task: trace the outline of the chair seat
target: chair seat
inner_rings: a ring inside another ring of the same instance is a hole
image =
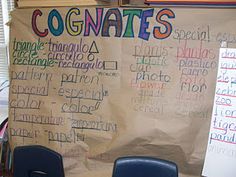
[[[16,177],[64,177],[64,172],[62,156],[58,153],[50,149],[43,146],[38,145],[34,145],[32,146],[20,146],[15,148],[13,154],[13,176]]]
[[[122,157],[117,159],[114,164],[113,173],[112,177],[178,177],[178,170],[177,165],[173,162],[168,161],[156,158],[146,157],[140,156],[142,157],[137,156],[134,156],[130,157]]]

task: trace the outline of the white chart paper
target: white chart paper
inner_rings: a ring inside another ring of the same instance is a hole
[[[236,177],[236,49],[225,48],[221,48],[219,56],[219,62],[215,94],[214,104],[208,143],[204,166],[202,174],[203,176],[212,177]]]

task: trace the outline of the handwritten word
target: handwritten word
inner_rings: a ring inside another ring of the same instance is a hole
[[[131,64],[130,67],[130,71],[133,72],[140,72],[144,71],[145,72],[149,72],[151,68],[151,66],[165,66],[167,65],[165,56],[166,57],[168,54],[168,52],[166,48],[160,48],[160,50],[158,46],[156,46],[144,45],[142,41],[141,46],[135,46],[135,52],[134,56],[137,62],[135,63],[137,64]],[[143,47],[145,46],[145,48],[143,51]]]
[[[236,144],[236,137],[234,132],[232,135],[223,135],[220,133],[212,132],[214,133],[210,133],[210,142],[209,140],[210,145],[213,141],[216,141],[224,143],[232,144]]]
[[[48,96],[49,88],[49,82],[45,85],[47,86],[43,86],[37,85],[39,86],[33,85],[35,86],[24,85],[20,85],[12,84],[11,87],[11,93],[14,94],[28,94],[33,95],[44,96]]]
[[[134,50],[135,50],[134,52],[134,56],[148,56],[146,57],[153,56],[159,57],[162,56],[167,56],[168,54],[168,52],[167,47],[161,45],[163,44],[161,42],[160,45],[151,45],[148,43],[144,43],[146,42],[142,41],[141,44],[135,45]]]
[[[216,95],[224,96],[229,97],[236,97],[236,90],[235,90],[232,88],[228,86],[229,87],[219,88],[221,87],[216,88]]]
[[[158,115],[162,115],[166,111],[165,108],[166,103],[165,103],[158,98],[159,99],[156,99],[157,97],[142,96],[138,95],[141,97],[132,97],[131,99],[132,107],[133,111],[137,112],[150,113],[158,113]]]
[[[117,132],[117,124],[111,122],[107,122],[100,120],[94,121],[90,120],[92,121],[86,120],[81,120],[73,119],[69,118],[69,119],[71,122],[71,127],[76,129],[89,130],[103,131],[107,132],[109,131],[113,132]]]
[[[213,115],[218,116],[219,115],[223,117],[230,118],[236,118],[236,110],[231,110],[226,108],[225,110],[225,107],[221,107],[220,111],[218,107],[220,105],[217,105],[215,110],[215,114]]]
[[[222,154],[230,158],[236,158],[236,150],[228,148],[224,147],[226,146],[219,147],[219,144],[215,145],[212,144],[208,145],[208,151],[215,154],[215,153],[220,154]]]
[[[53,60],[49,60],[41,58],[33,59],[28,59],[14,58],[13,65],[28,65],[37,66],[41,66],[45,69],[47,67],[53,67],[55,62]]]
[[[213,128],[220,131],[223,135],[227,134],[229,130],[230,131],[236,131],[236,124],[234,123],[232,123],[222,120],[223,119],[219,120],[215,117],[213,123]]]
[[[194,92],[202,92],[207,89],[207,85],[204,83],[200,85],[196,84],[189,83],[183,82],[181,84],[181,91]]]
[[[40,66],[44,69],[47,67],[53,67],[54,65],[54,61],[52,60],[48,60],[39,56],[39,51],[43,50],[44,48],[44,43],[41,42],[39,38],[37,42],[21,41],[16,41],[16,37],[13,42],[13,65],[27,65]]]
[[[64,113],[75,113],[88,114],[92,114],[92,112],[98,110],[99,107],[101,103],[101,101],[94,100],[90,100],[89,98],[89,100],[77,98],[77,99],[76,103],[71,102],[67,103],[63,103],[63,104],[61,108],[61,112]]]
[[[217,82],[228,83],[230,83],[231,88],[235,83],[236,85],[236,76],[232,75],[227,75],[227,70],[220,70],[220,72],[217,77]]]
[[[48,15],[48,19],[44,21],[47,23],[48,28],[44,28],[44,30],[40,30],[47,24],[41,22],[40,26],[36,23],[40,20],[38,18],[44,15],[42,11],[38,9],[33,12],[32,17],[32,28],[35,33],[36,34],[41,37],[46,37],[50,31],[52,35],[56,36],[60,36],[64,32],[66,27],[67,33],[72,36],[76,36],[80,35],[89,36],[92,29],[97,37],[101,32],[101,37],[110,37],[109,29],[114,26],[115,32],[114,36],[117,37],[133,38],[135,36],[134,31],[134,22],[135,18],[140,20],[140,25],[139,30],[138,37],[145,40],[148,40],[150,35],[149,28],[149,18],[153,18],[154,13],[154,9],[143,10],[141,9],[123,9],[123,18],[122,16],[122,12],[117,8],[106,9],[102,8],[96,8],[96,16],[93,18],[89,10],[90,9],[85,9],[83,14],[81,15],[81,12],[79,8],[71,8],[67,13],[64,20],[60,12],[56,9],[51,10]],[[157,14],[155,18],[157,23],[161,25],[153,27],[152,33],[154,38],[159,39],[164,39],[170,36],[172,29],[172,25],[167,20],[163,20],[163,16],[171,19],[176,17],[173,11],[169,9],[161,9]],[[125,19],[126,17],[126,22],[125,29],[123,26]],[[54,20],[58,21],[56,27],[54,21]],[[104,10],[106,10],[105,16],[104,14]],[[80,17],[80,15],[85,18],[84,19]]]
[[[208,69],[215,69],[217,66],[217,62],[215,61],[206,61],[203,59],[183,59],[179,60],[179,71],[180,69],[182,73],[180,74],[185,75],[200,76],[198,75],[204,76],[208,75]]]
[[[119,77],[119,73],[113,72],[106,72],[102,71],[104,72],[100,71],[98,73],[99,76],[112,77]]]
[[[150,89],[163,89],[166,85],[166,83],[161,83],[146,81],[140,81],[138,82],[134,79],[132,79],[131,82],[131,87],[134,88]]]
[[[201,118],[208,119],[209,115],[211,114],[211,110],[207,109],[205,109],[201,111],[189,111],[188,113],[188,117],[191,118]]]
[[[27,67],[26,70],[22,71],[11,71],[11,79],[14,80],[30,80],[47,81],[52,81],[53,74],[45,71],[43,71],[40,69],[38,69],[34,67]]]
[[[90,44],[85,43],[84,39],[82,37],[79,41],[79,43],[63,43],[58,41],[54,42],[50,37],[50,39],[48,43],[49,47],[49,51],[52,52],[66,52],[64,53],[71,52],[88,53],[99,53],[96,42],[94,41]]]
[[[12,127],[10,129],[10,136],[12,137],[16,136],[18,137],[29,138],[33,139],[38,137],[40,133],[40,131],[38,130],[30,130],[22,128],[18,128],[16,129]]]
[[[133,106],[133,110],[139,112],[145,112],[154,113],[163,114],[164,110],[164,108],[163,104],[159,103],[158,105],[151,105],[135,104]]]
[[[104,88],[102,84],[100,89],[100,91],[98,87],[97,90],[88,89],[78,88],[64,88],[62,87],[58,89],[58,95],[60,96],[64,96],[64,97],[72,99],[73,98],[88,99],[102,101],[104,96],[107,96],[107,92],[109,91],[104,90]]]
[[[201,77],[194,75],[184,75],[182,74],[180,78],[179,83],[184,83],[182,82],[186,83],[195,84],[201,85],[205,83],[207,83],[206,80],[206,78],[205,77]]]
[[[145,56],[135,56],[137,59],[137,63],[136,63],[137,65],[141,64],[157,66],[167,66],[167,63],[165,58],[162,58],[158,56],[147,56],[149,57]]]
[[[216,37],[216,41],[220,42],[225,41],[228,43],[236,43],[236,34],[233,34],[225,32],[220,32],[218,33],[217,33]]]
[[[192,47],[188,46],[188,41],[186,40],[185,39],[184,44],[185,45],[177,47],[177,59],[181,58],[190,59],[190,58],[195,59],[215,59],[216,56],[215,55],[213,49],[205,48],[202,46],[202,41],[200,41],[200,43],[199,48],[195,47]]]
[[[71,131],[67,133],[61,132],[55,132],[48,130],[43,131],[47,134],[47,135],[49,143],[52,142],[57,142],[61,143],[62,146],[62,143],[75,143],[79,142],[84,141],[85,137],[83,134],[79,133],[78,133],[74,130],[72,129]]]
[[[215,103],[218,105],[231,106],[231,101],[232,103],[231,99],[227,98],[226,98],[219,96],[216,95],[215,98]]]
[[[40,109],[41,106],[44,102],[38,99],[34,99],[30,97],[30,93],[28,96],[27,94],[27,97],[16,99],[12,98],[14,99],[10,100],[10,108],[26,109]]]
[[[233,60],[232,62],[224,62],[226,63],[222,62],[221,61],[220,68],[221,69],[232,70],[236,70],[236,61]]]
[[[144,71],[142,72],[138,72],[136,75],[136,82],[144,80],[145,81],[155,81],[166,82],[170,82],[171,80],[171,76],[170,76],[167,74],[163,74],[163,71],[161,70],[160,69],[159,73],[149,73]]]
[[[182,68],[181,76],[182,75],[197,76],[207,76],[208,74],[208,70],[203,68],[191,68],[186,67]],[[183,61],[185,60],[180,60]]]
[[[173,32],[173,39],[180,40],[178,41],[185,40],[194,40],[205,41],[210,42],[210,27],[208,24],[207,26],[199,27],[196,29],[191,30],[181,29],[176,28]]]
[[[64,123],[64,118],[62,117],[57,117],[50,115],[43,115],[27,114],[16,114],[14,110],[14,117],[13,121],[18,122],[22,122],[36,124],[53,125],[64,125],[65,121]]]
[[[156,89],[154,90],[150,89],[150,90],[141,89],[138,93],[139,96],[142,97],[163,97],[164,95],[163,96],[164,89],[162,88],[158,89]]]
[[[144,104],[156,105],[160,105],[160,100],[151,98],[149,97],[132,97],[131,100],[132,103],[136,104],[140,104],[141,106],[141,104],[146,105]]]
[[[150,65],[142,64],[131,64],[130,67],[130,71],[133,72],[150,72],[151,66]]]
[[[81,38],[79,43],[78,44],[72,43],[62,43],[57,41],[55,42],[50,38],[49,43],[48,41],[49,47],[48,59],[59,60],[59,61],[63,60],[68,61],[72,61],[76,60],[79,61],[84,59],[84,58],[88,60],[89,61],[93,61],[95,58],[94,54],[99,53],[99,51],[96,42],[94,41],[90,44],[88,44]]]
[[[87,153],[86,156],[86,158],[91,159],[93,159],[105,161],[109,162],[112,161],[112,157],[111,154],[107,153],[97,154],[99,155],[94,155]],[[96,163],[92,165],[94,165],[94,168],[96,168]]]
[[[14,52],[13,53],[13,57],[22,57],[27,58],[31,56],[33,57],[33,56],[37,55],[36,51],[44,50],[44,45],[45,43],[40,41],[40,37],[37,42],[21,41],[17,41],[16,37],[15,39],[14,37],[13,44],[13,48]]]
[[[180,99],[176,105],[175,114],[178,118],[198,119],[209,119],[209,114],[210,116],[212,112],[213,111],[203,104],[200,105],[196,104],[195,100],[193,98],[193,102],[191,99]],[[196,99],[196,101],[200,101],[200,99]],[[189,94],[192,95],[194,94],[191,93]],[[199,94],[195,94],[194,95],[198,95]],[[184,91],[183,93],[185,93]],[[203,100],[202,98],[201,100]]]
[[[203,101],[205,99],[205,95],[203,93],[205,92],[196,92],[188,91],[190,92],[183,91],[179,91],[181,92],[177,93],[176,98],[179,100],[190,101],[194,102],[199,101]],[[185,109],[186,109],[186,107],[182,107]]]
[[[62,149],[62,151],[63,157],[68,158],[75,158],[75,157],[79,159],[84,159],[86,154],[89,152],[85,150],[85,149],[81,147],[79,148],[71,148],[69,151],[65,148]],[[85,137],[85,135],[81,134],[81,135]]]
[[[206,109],[199,110],[195,111],[197,110],[193,111],[189,111],[189,115],[188,118],[200,118],[198,119],[203,118],[208,119],[209,117],[210,114],[211,116],[211,110],[204,108]]]
[[[231,59],[229,58],[236,59],[236,52],[232,51],[233,50],[226,49],[222,54],[222,56],[220,57],[224,58],[228,58]]]
[[[94,76],[84,75],[84,74],[82,75],[78,74],[78,68],[75,73],[76,74],[69,74],[63,73],[61,76],[61,85],[62,87],[64,83],[76,83],[89,84],[89,85],[93,84],[97,85],[99,82],[99,78],[98,76]]]
[[[89,62],[79,62],[75,60],[73,61],[59,61],[58,67],[67,68],[74,68],[82,70],[82,72],[86,73],[90,70],[92,70],[96,69],[100,70],[104,68],[104,64],[102,60],[96,59],[95,61]]]

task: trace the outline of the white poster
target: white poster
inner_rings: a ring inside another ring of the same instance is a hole
[[[211,126],[210,130],[207,150],[205,160],[203,171],[203,176],[212,177],[236,177],[236,167],[235,169],[236,158],[236,106],[236,49],[222,48],[220,50],[218,71],[217,78],[217,82],[216,86],[215,93],[214,105],[212,115]]]

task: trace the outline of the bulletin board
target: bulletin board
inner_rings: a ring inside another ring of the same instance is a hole
[[[13,12],[10,24],[11,33],[10,42],[10,77],[11,81],[10,88],[9,132],[11,147],[33,144],[40,144],[56,150],[63,155],[66,177],[92,177],[111,177],[113,162],[117,157],[131,155],[147,155],[177,162],[181,177],[200,177],[206,149],[212,111],[220,44],[224,40],[232,47],[236,47],[235,17],[236,13],[235,9],[161,8],[96,8],[64,7],[58,8],[17,9]]]

